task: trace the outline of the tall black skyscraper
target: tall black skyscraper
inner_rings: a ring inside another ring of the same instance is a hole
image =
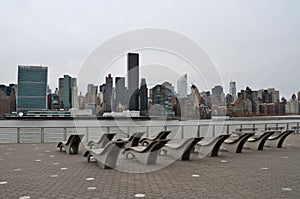
[[[140,96],[140,107],[141,115],[144,115],[142,116],[148,115],[148,90],[146,82],[146,79],[144,78],[141,79]]]
[[[127,67],[128,75],[128,100],[129,104],[128,108],[129,110],[138,111],[139,109],[139,54],[135,53],[128,53],[127,58],[127,63],[128,69]]]
[[[112,96],[113,84],[113,79],[110,73],[106,78],[106,83],[105,87],[106,95],[106,110],[107,112],[111,112],[112,110],[112,104],[113,100]]]

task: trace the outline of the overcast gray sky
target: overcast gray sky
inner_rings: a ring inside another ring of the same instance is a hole
[[[191,1],[178,0],[121,0],[103,1],[89,0],[46,0],[42,1],[36,0],[10,0],[0,2],[0,84],[17,83],[17,65],[23,64],[28,65],[47,65],[49,69],[49,83],[52,89],[57,87],[57,79],[64,74],[68,74],[72,76],[77,76],[84,61],[95,48],[110,38],[123,32],[141,28],[159,28],[175,31],[190,38],[202,46],[216,65],[224,82],[225,91],[227,91],[230,79],[236,81],[239,90],[249,86],[253,89],[257,89],[273,87],[280,90],[281,94],[289,99],[291,94],[300,91],[299,77],[300,71],[300,18],[299,13],[300,1],[294,0],[211,0],[204,1],[198,0]],[[200,90],[205,89],[199,85]]]

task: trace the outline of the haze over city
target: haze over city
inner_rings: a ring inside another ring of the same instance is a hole
[[[127,2],[121,1],[45,1],[41,2],[30,0],[20,1],[15,0],[2,2],[0,6],[0,23],[2,27],[0,35],[1,44],[0,49],[1,56],[0,63],[0,78],[2,84],[16,83],[17,78],[17,66],[21,64],[30,65],[44,65],[49,66],[49,84],[52,89],[57,88],[58,78],[65,74],[77,76],[83,63],[90,53],[102,43],[114,36],[124,32],[146,27],[165,29],[175,31],[188,37],[203,47],[215,64],[223,80],[220,84],[228,91],[228,82],[232,79],[237,82],[237,90],[245,89],[247,85],[253,89],[257,89],[273,87],[281,91],[281,95],[289,99],[293,93],[297,93],[300,89],[297,83],[300,62],[298,58],[300,51],[299,28],[298,24],[300,19],[298,12],[300,2],[291,0],[287,1],[272,0],[260,1],[249,0],[245,1],[232,0],[226,1],[175,1],[131,1]],[[208,90],[196,79],[189,78],[190,82],[198,84],[200,90]],[[141,56],[141,64],[147,64],[147,56]],[[121,72],[115,69],[110,72],[115,76]],[[121,58],[121,67],[125,69],[125,64]],[[86,89],[86,84],[79,89]],[[160,83],[160,76],[156,82]],[[164,55],[159,55],[165,59]]]

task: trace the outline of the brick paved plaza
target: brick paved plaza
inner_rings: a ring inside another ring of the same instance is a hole
[[[158,166],[144,166],[133,160],[124,160],[121,156],[118,170],[105,170],[94,163],[89,163],[80,155],[67,155],[63,152],[59,152],[56,148],[56,143],[34,144],[0,144],[0,198],[101,198],[134,198],[140,196],[147,198],[299,198],[300,194],[300,135],[291,134],[286,140],[282,149],[266,148],[262,151],[243,150],[243,154],[234,154],[223,151],[220,152],[219,157],[206,157],[199,160],[197,154],[192,154],[192,161],[176,161],[166,167],[158,169],[161,162],[172,159],[168,156],[159,156]],[[138,172],[143,170],[154,171],[145,173],[131,173],[120,171],[126,167]]]

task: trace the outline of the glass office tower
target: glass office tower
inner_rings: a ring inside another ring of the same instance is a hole
[[[183,98],[183,97],[187,97],[187,74],[184,74],[184,75],[180,77],[177,81],[177,91],[178,97]]]
[[[231,96],[232,96],[234,100],[237,99],[236,90],[236,82],[231,81],[229,87],[230,85],[229,92]]]
[[[17,109],[18,114],[21,112],[25,114],[30,110],[47,110],[47,76],[48,68],[41,66],[18,66],[18,74]]]
[[[128,95],[129,105],[128,107],[130,111],[138,111],[139,109],[139,54],[135,53],[128,53],[127,58],[128,85]]]

